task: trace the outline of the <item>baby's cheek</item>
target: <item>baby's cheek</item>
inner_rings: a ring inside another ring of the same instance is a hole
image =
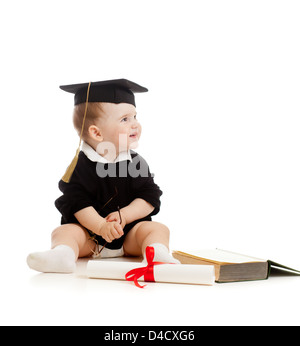
[[[128,136],[127,134],[119,133],[119,151],[126,150],[127,150],[128,146]]]

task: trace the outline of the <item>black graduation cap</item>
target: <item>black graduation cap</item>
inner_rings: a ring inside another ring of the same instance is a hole
[[[126,79],[118,79],[112,80],[68,85],[59,86],[63,90],[75,94],[74,101],[75,105],[86,103],[82,126],[79,143],[75,156],[66,171],[62,179],[67,184],[70,180],[77,163],[82,139],[82,135],[86,117],[88,105],[88,102],[106,102],[119,104],[120,103],[128,103],[135,106],[135,100],[134,93],[148,92],[148,89]]]
[[[87,90],[90,84],[89,96],[88,97],[88,102],[106,102],[119,104],[120,103],[127,103],[131,104],[135,106],[135,102],[134,93],[140,93],[149,91],[148,89],[126,79],[116,79],[114,80],[109,80],[96,82],[76,84],[68,85],[63,85],[59,87],[63,90],[75,94],[74,99],[74,104],[77,105],[86,102],[87,96]]]

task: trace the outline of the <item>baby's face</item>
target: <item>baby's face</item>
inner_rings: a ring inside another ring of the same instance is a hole
[[[133,105],[125,103],[116,104],[110,103],[102,103],[104,114],[101,118],[100,123],[100,130],[102,133],[103,141],[112,143],[116,149],[116,153],[118,154],[123,151],[136,148],[141,134],[141,126],[136,118],[136,109]]]

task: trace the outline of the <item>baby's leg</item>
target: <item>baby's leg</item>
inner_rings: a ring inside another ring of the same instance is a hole
[[[80,257],[86,257],[92,254],[95,249],[96,245],[94,241],[90,239],[91,237],[84,227],[78,224],[65,224],[57,228],[52,232],[51,239],[52,249],[60,245],[65,245],[69,246],[73,250],[75,254],[76,260]]]
[[[155,251],[154,261],[164,262],[169,263],[181,263],[173,258],[169,252],[169,229],[164,225],[160,223],[152,221],[145,221],[139,223],[132,228],[127,235],[123,245],[124,247],[125,254],[134,256],[138,256],[143,255],[145,259],[145,251],[147,246],[153,246]]]
[[[55,229],[52,234],[52,249],[48,251],[33,253],[28,256],[27,261],[30,268],[42,272],[72,273],[75,269],[75,263],[78,257],[84,257],[90,255],[95,248],[95,243],[90,238],[89,234],[84,228],[77,224],[66,224]]]

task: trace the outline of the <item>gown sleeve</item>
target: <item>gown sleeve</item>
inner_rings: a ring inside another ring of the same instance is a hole
[[[132,179],[132,183],[133,199],[140,198],[146,201],[152,205],[154,209],[151,215],[155,215],[159,212],[161,204],[160,198],[162,194],[162,192],[159,187],[154,181],[153,174],[151,174],[150,169],[147,163],[141,156],[137,154],[138,155],[134,156],[132,164],[134,165],[135,169],[134,171],[136,176],[139,172],[139,175],[133,178]]]
[[[59,184],[59,189],[64,194],[55,201],[55,205],[62,215],[62,223],[78,222],[74,216],[75,213],[87,207],[95,205],[95,193],[91,186],[91,181],[93,178],[90,174],[90,170],[87,166],[85,160],[83,160],[82,156],[79,156],[79,160],[69,183],[66,183],[60,179]]]

